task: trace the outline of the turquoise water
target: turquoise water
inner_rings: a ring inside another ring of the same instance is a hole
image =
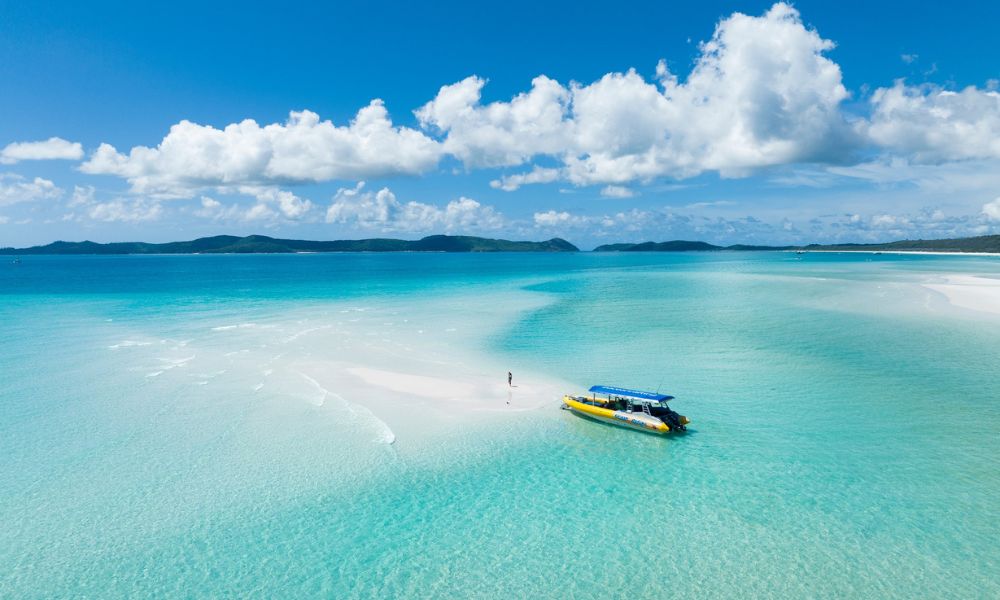
[[[0,374],[0,597],[540,597],[901,597],[1000,597],[1000,448],[1000,316],[957,308],[920,284],[953,273],[1000,277],[1000,259],[970,257],[757,253],[620,255],[340,255],[124,257],[32,257],[0,268]],[[381,421],[340,403],[312,404],[312,389],[291,375],[290,365],[386,350],[458,357],[480,353],[521,374],[543,374],[584,387],[596,382],[657,389],[677,395],[674,407],[693,420],[688,435],[666,438],[647,436],[584,420],[552,406],[454,430],[426,445],[399,431],[393,445],[381,438]]]

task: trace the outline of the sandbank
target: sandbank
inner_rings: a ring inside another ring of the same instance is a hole
[[[962,308],[991,314],[1000,315],[1000,279],[979,276],[955,274],[944,276],[942,282],[935,282],[923,283],[924,287],[944,295],[952,305]]]

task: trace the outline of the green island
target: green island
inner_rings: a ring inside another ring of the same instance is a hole
[[[271,238],[267,236],[255,235],[243,237],[221,235],[188,241],[161,243],[132,242],[98,243],[89,241],[77,242],[58,241],[46,245],[20,249],[8,248],[0,249],[0,254],[13,255],[70,254],[95,254],[112,255],[135,254],[198,254],[221,253],[290,253],[361,252],[576,252],[579,248],[557,237],[543,242],[514,241],[467,236],[434,235],[411,241],[398,239],[380,238],[353,240],[314,241]]]
[[[768,246],[739,244],[727,246],[719,246],[699,241],[687,241],[679,240],[663,242],[621,243],[602,245],[595,248],[594,252],[660,252],[683,251],[780,251],[784,250],[817,251],[869,251],[874,252],[885,251],[1000,253],[1000,234],[965,238],[926,240],[906,240],[872,244],[852,243],[824,245],[820,244],[811,244],[803,246]]]
[[[187,241],[162,243],[128,242],[99,243],[90,241],[74,242],[58,241],[46,245],[23,248],[0,248],[0,255],[83,255],[270,253],[388,252],[579,252],[578,247],[560,237],[542,241],[515,241],[469,236],[434,235],[415,240],[384,238],[320,241],[282,239],[259,235],[239,236],[220,235]],[[854,243],[823,245],[819,244],[776,246],[738,244],[721,246],[701,241],[677,240],[658,242],[604,244],[594,248],[593,252],[684,252],[747,251],[855,251],[1000,253],[1000,234],[976,237],[933,240],[908,240],[868,244]]]

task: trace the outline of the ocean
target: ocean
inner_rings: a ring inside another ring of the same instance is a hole
[[[31,256],[0,270],[0,597],[671,598],[1000,598],[1000,315],[954,305],[931,285],[957,275],[1000,279],[1000,260],[994,257],[753,252],[710,253],[354,254],[148,256]],[[581,393],[594,383],[648,389],[676,395],[672,408],[692,419],[687,434],[656,437],[590,421],[559,409],[562,392]]]

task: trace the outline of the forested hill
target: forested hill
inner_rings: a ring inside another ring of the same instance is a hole
[[[906,240],[874,244],[840,244],[830,245],[812,244],[805,246],[760,246],[739,244],[728,246],[720,246],[698,241],[683,241],[679,240],[663,242],[618,243],[599,246],[593,251],[602,252],[652,252],[693,251],[804,250],[829,251],[920,251],[965,252],[1000,253],[1000,234],[976,237],[933,240]]]
[[[163,243],[123,242],[102,244],[89,241],[77,242],[58,241],[47,245],[20,249],[10,248],[0,249],[0,254],[15,255],[60,254],[90,254],[111,255],[134,254],[260,253],[335,252],[577,252],[578,248],[565,240],[556,238],[541,242],[505,240],[466,236],[432,235],[416,241],[384,238],[352,240],[316,241],[280,239],[257,235],[242,237],[221,235],[188,241]]]

